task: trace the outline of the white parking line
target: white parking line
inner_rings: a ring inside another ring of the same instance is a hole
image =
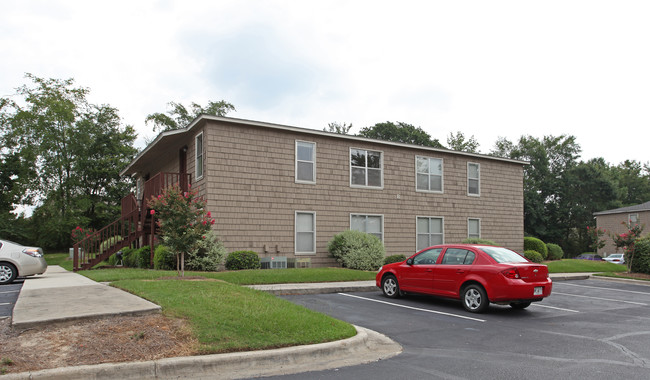
[[[12,303],[0,303],[0,306],[9,305]]]
[[[596,297],[580,295],[570,294],[557,292],[553,292],[554,295],[561,295],[577,297],[594,299],[601,300],[616,302],[619,302],[632,304],[644,306],[647,306],[647,303],[643,303],[628,301],[621,300]]]
[[[596,289],[612,291],[624,292],[628,293],[641,294],[650,296],[650,292],[645,292],[635,291],[620,289],[615,289],[604,287],[589,286],[585,285],[570,284],[566,283],[568,284],[561,284],[563,285],[579,287],[591,288]],[[554,285],[556,285],[555,282]]]
[[[480,319],[459,315],[426,309],[397,304],[389,302],[362,297],[343,293],[337,293],[341,295],[361,299],[374,302],[385,304],[393,306],[400,307],[413,310],[426,312],[443,315],[465,319],[471,320],[479,322],[486,322],[486,320]]]
[[[579,313],[579,311],[568,309],[556,307],[545,305],[536,304],[532,304],[532,306],[540,307],[544,308],[548,308],[558,310],[571,312],[575,313]]]
[[[0,294],[16,293],[21,292],[18,290],[14,291],[8,291],[0,292]]]

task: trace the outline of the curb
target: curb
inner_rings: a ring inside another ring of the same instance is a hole
[[[621,278],[602,276],[591,276],[592,279],[603,280],[607,281],[624,283],[640,285],[645,286],[650,286],[650,281],[639,280],[633,279]]]
[[[266,292],[277,296],[288,295],[309,295],[322,294],[346,292],[370,292],[379,290],[378,286],[358,286],[342,287],[338,286],[330,287],[293,289],[277,287],[279,288],[265,288],[251,287],[254,289]]]
[[[160,359],[152,361],[116,363],[59,368],[2,375],[3,380],[24,380],[47,379],[58,380],[91,379],[178,379],[182,378],[205,379],[238,379],[264,376],[283,375],[357,365],[390,358],[401,353],[403,349],[399,344],[384,335],[355,325],[358,334],[353,337],[338,341],[318,344],[290,347],[271,350]]]
[[[585,275],[567,275],[555,276],[551,276],[552,281],[559,281],[578,280],[584,280],[588,279],[592,277],[590,273]]]

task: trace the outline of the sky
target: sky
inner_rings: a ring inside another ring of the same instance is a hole
[[[167,111],[170,100],[184,104],[226,100],[237,108],[227,116],[321,130],[332,122],[353,123],[353,133],[382,121],[405,122],[421,128],[445,144],[450,133],[462,132],[466,137],[475,136],[481,153],[489,153],[500,136],[516,142],[520,136],[572,135],[577,138],[583,160],[602,157],[613,166],[627,159],[650,162],[650,1],[521,1],[303,1],[223,1],[190,1],[116,0],[110,1],[0,0],[0,97],[11,96],[20,85],[27,84],[25,72],[44,78],[75,79],[76,85],[90,88],[89,102],[117,107],[125,124],[134,126],[138,134],[137,146],[141,148],[157,135],[144,120],[150,113]]]

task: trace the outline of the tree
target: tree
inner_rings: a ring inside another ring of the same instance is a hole
[[[644,165],[636,161],[627,160],[611,168],[611,174],[613,179],[617,182],[619,194],[619,198],[623,207],[634,205],[646,202],[650,200],[650,171],[648,168],[648,164]]]
[[[473,135],[467,140],[462,132],[458,131],[455,135],[451,132],[447,138],[447,144],[449,148],[454,150],[459,151],[474,153],[479,153],[478,148],[480,144],[478,142]]]
[[[359,133],[359,136],[396,142],[440,148],[445,148],[437,139],[432,139],[428,133],[420,128],[407,123],[399,122],[396,124],[388,121],[384,123],[378,123],[370,127],[363,127]]]
[[[146,124],[152,123],[154,132],[159,130],[164,131],[183,128],[189,124],[197,117],[203,114],[218,116],[224,116],[231,111],[236,111],[235,107],[230,103],[223,100],[215,102],[210,100],[206,108],[196,103],[192,102],[189,110],[180,103],[172,102],[167,103],[171,108],[166,114],[160,113],[149,114],[145,120]]]
[[[333,122],[328,124],[328,127],[323,129],[323,131],[341,134],[347,135],[348,134],[352,127],[352,123],[348,124],[344,123]]]

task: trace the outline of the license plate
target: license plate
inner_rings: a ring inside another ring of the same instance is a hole
[[[543,287],[536,287],[535,286],[533,295],[542,295],[543,293]]]

